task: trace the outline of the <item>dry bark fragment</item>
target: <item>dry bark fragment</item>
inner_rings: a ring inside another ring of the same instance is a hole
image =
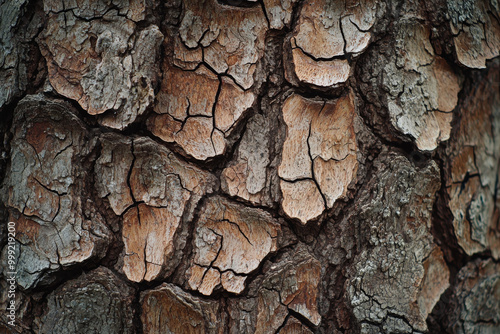
[[[278,169],[278,174],[282,180],[280,184],[283,196],[282,207],[286,214],[293,218],[298,218],[304,225],[308,221],[317,217],[327,208],[331,208],[337,199],[345,197],[347,192],[347,188],[356,175],[358,163],[357,158],[357,146],[354,126],[355,112],[352,94],[340,98],[333,102],[313,101],[294,94],[287,99],[283,106],[283,117],[287,127],[287,135],[283,147],[282,161]]]
[[[255,97],[253,93],[247,91],[243,91],[240,87],[236,86],[232,81],[227,78],[223,77],[222,80],[220,93],[215,110],[214,115],[215,127],[225,134],[229,134],[232,128],[242,116],[244,112],[251,107],[254,101]]]
[[[45,12],[52,12],[56,13],[69,10],[72,10],[76,16],[89,20],[98,17],[103,17],[110,8],[118,9],[117,15],[124,16],[135,22],[145,19],[146,16],[149,12],[149,8],[147,8],[147,0],[101,0],[97,1],[77,0],[47,0],[43,2]]]
[[[396,58],[394,67],[385,67],[388,78],[384,85],[390,89],[390,101],[388,105],[392,124],[401,132],[414,138],[417,146],[421,150],[434,150],[440,141],[448,140],[451,127],[451,116],[443,122],[438,112],[452,112],[458,100],[457,95],[460,89],[458,80],[446,61],[435,55],[428,38],[429,34],[428,28],[414,22],[405,22],[400,25],[398,40],[404,42],[396,47],[405,50],[404,56]],[[418,43],[410,43],[409,35],[416,39]],[[393,70],[399,66],[403,66],[403,70]],[[416,77],[411,73],[415,71],[419,74]],[[415,92],[419,92],[418,98],[415,98]],[[401,82],[394,86],[395,81]],[[393,87],[389,88],[392,83]]]
[[[141,295],[141,300],[142,310],[141,319],[143,326],[143,332],[147,334],[168,333],[198,333],[202,334],[207,333],[213,334],[218,333],[224,333],[225,314],[222,309],[221,304],[217,301],[206,301],[198,297],[191,296],[175,285],[165,283],[153,290],[144,291]]]
[[[123,270],[129,279],[138,283],[143,280],[150,281],[158,277],[164,267],[174,255],[174,236],[180,224],[181,217],[177,217],[167,208],[156,208],[143,204],[139,204],[137,208],[132,208],[125,213],[123,219],[123,228],[122,232],[125,249],[125,254]]]
[[[486,60],[498,57],[500,53],[500,8],[496,2],[485,0],[473,0],[463,2],[448,0],[447,5],[450,27],[454,43],[456,55],[459,63],[470,68],[486,68]]]
[[[128,185],[128,173],[133,163],[132,143],[131,139],[119,135],[108,133],[110,134],[103,134],[101,138],[101,153],[96,162],[95,171],[96,183],[96,187],[99,197],[104,198],[108,198],[111,207],[116,215],[120,215],[129,207],[133,204],[133,199],[131,194],[131,190]]]
[[[454,333],[460,334],[469,333],[473,334],[486,333],[497,333],[500,329],[500,266],[491,260],[482,260],[479,259],[464,266],[457,275],[455,288],[454,286],[448,316],[448,329]]]
[[[3,201],[12,211],[11,219],[27,229],[20,229],[20,250],[18,270],[18,284],[27,289],[35,286],[49,274],[68,266],[94,258],[103,256],[111,237],[104,220],[95,209],[93,203],[87,196],[84,187],[87,176],[83,161],[91,150],[93,144],[88,142],[88,131],[80,120],[75,116],[76,112],[70,105],[57,100],[49,100],[40,95],[26,97],[19,103],[14,116],[13,140],[11,144],[11,164],[3,184]]]
[[[117,215],[123,214],[123,225],[122,236],[124,244],[124,257],[123,270],[129,279],[136,282],[153,280],[170,275],[180,261],[179,252],[186,240],[186,235],[180,235],[182,223],[191,220],[196,205],[202,196],[213,191],[217,180],[213,175],[178,158],[169,150],[147,138],[139,138],[133,139],[115,134],[102,135],[102,149],[96,165],[98,195],[109,199],[112,207]],[[120,162],[107,167],[110,160]],[[118,183],[120,187],[113,186]],[[133,206],[137,202],[141,204]]]
[[[348,59],[318,60],[314,60],[308,56],[301,50],[295,47],[292,51],[292,57],[295,68],[295,73],[299,81],[308,83],[315,86],[324,87],[331,87],[345,82],[349,78],[351,69],[347,60]]]
[[[459,110],[462,115],[457,131],[446,153],[448,158],[446,184],[449,197],[449,207],[453,216],[454,233],[460,246],[470,255],[490,249],[495,258],[500,257],[500,245],[497,239],[499,228],[494,213],[499,194],[496,190],[500,169],[500,95],[497,91],[493,93],[487,92],[492,83],[499,81],[498,71],[492,69],[482,81],[478,82],[471,93],[471,97]]]
[[[263,2],[266,13],[269,20],[269,29],[275,29],[280,30],[284,28],[289,26],[292,18],[293,11],[293,7],[298,0],[264,0]]]
[[[45,4],[48,15],[48,23],[39,40],[41,51],[47,62],[50,82],[58,93],[68,98],[75,100],[91,115],[104,114],[97,119],[104,125],[114,128],[123,129],[135,120],[137,116],[141,115],[153,100],[158,71],[157,58],[163,36],[157,26],[151,25],[137,32],[137,27],[132,19],[118,15],[122,10],[134,18],[138,18],[133,11],[138,9],[134,2],[129,6],[111,9],[112,4],[103,2],[74,4],[62,9],[62,2]]]
[[[178,121],[182,122],[189,116],[199,115],[204,116],[212,116],[212,112],[219,84],[219,80],[217,76],[211,72],[203,65],[202,65],[194,71],[185,71],[174,66],[171,66],[165,61],[162,68],[164,73],[161,89],[157,96],[157,103],[155,107],[156,114],[168,114]]]
[[[116,275],[107,268],[101,267],[91,272],[83,274],[78,278],[65,283],[47,296],[47,307],[40,321],[40,332],[64,334],[77,333],[103,333],[130,334],[134,333],[134,327],[132,322],[134,313],[132,303],[134,296],[134,290],[121,281]]]
[[[279,292],[274,290],[262,289],[257,296],[257,314],[255,322],[255,333],[258,334],[274,332],[282,325],[285,320],[288,313],[287,307],[281,303]]]
[[[179,31],[182,42],[190,49],[202,47],[204,52],[203,60],[219,74],[227,73],[234,79],[236,83],[245,89],[249,89],[254,83],[253,75],[256,69],[256,64],[263,55],[264,49],[264,39],[268,26],[261,6],[243,7],[232,7],[223,5],[215,0],[205,0],[201,1],[189,0],[185,2],[185,10]]]
[[[219,81],[218,77],[202,65],[194,71],[185,71],[165,63],[163,67],[165,74],[160,91],[157,97],[158,101],[155,108],[155,112],[160,115],[154,115],[148,119],[148,127],[151,132],[166,142],[176,142],[189,155],[200,160],[205,160],[223,154],[228,144],[225,138],[242,117],[245,111],[251,107],[255,97],[253,93],[244,91],[229,79],[224,77]],[[218,99],[215,98],[220,89]]]
[[[305,326],[296,318],[292,316],[290,316],[287,320],[285,326],[283,326],[278,333],[283,334],[311,334],[313,333],[310,329]]]
[[[306,251],[304,247],[299,247],[294,250],[293,256],[284,259],[271,267],[258,292],[257,296],[258,304],[257,308],[256,333],[266,333],[276,331],[284,322],[289,309],[294,311],[308,319],[313,325],[318,326],[321,321],[321,317],[318,312],[317,305],[317,300],[319,292],[319,286],[321,275],[321,263]]]
[[[235,7],[224,5],[215,0],[186,1],[178,35],[172,36],[173,52],[173,59],[167,58],[163,62],[164,76],[155,109],[157,114],[167,114],[171,115],[153,116],[148,122],[148,128],[155,135],[167,142],[175,142],[181,147],[184,153],[200,160],[205,160],[224,154],[229,143],[227,138],[248,109],[253,105],[256,95],[251,89],[254,85],[254,74],[259,60],[263,57],[265,34],[268,28],[266,19],[261,6]],[[190,72],[183,70],[195,70]]]
[[[281,180],[280,183],[283,199],[281,204],[284,211],[287,215],[293,218],[298,218],[304,225],[310,220],[314,219],[321,215],[325,209],[325,203],[320,191],[313,180],[303,180],[292,182]]]
[[[196,225],[194,241],[194,255],[191,266],[187,274],[190,288],[197,290],[206,295],[210,295],[220,283],[225,290],[238,294],[244,290],[244,281],[247,275],[256,269],[268,254],[277,250],[276,238],[280,227],[269,214],[259,209],[248,208],[240,204],[233,203],[221,197],[212,197],[206,201]],[[233,274],[224,274],[229,271]]]
[[[202,196],[213,191],[216,180],[211,174],[187,163],[175,156],[172,152],[149,139],[143,138],[133,140],[133,152],[134,160],[129,169],[120,169],[115,172],[123,174],[119,178],[128,178],[128,173],[131,168],[129,181],[133,198],[141,204],[126,211],[123,217],[124,221],[122,235],[125,249],[123,269],[128,278],[133,281],[139,282],[143,280],[149,281],[168,275],[174,270],[180,259],[177,253],[185,241],[176,237],[183,222],[191,219],[195,206]],[[118,154],[122,151],[118,145],[113,153]]]
[[[291,73],[293,72],[299,81],[318,87],[336,87],[346,82],[351,72],[351,60],[348,60],[348,56],[357,56],[365,50],[371,39],[370,29],[376,21],[377,2],[373,1],[344,1],[322,0],[311,0],[305,2],[301,9],[298,21],[290,40],[293,67],[287,67],[287,79],[294,84],[294,77]]]
[[[424,275],[421,286],[421,289],[418,295],[417,303],[420,309],[420,313],[424,318],[430,314],[436,304],[439,300],[441,296],[449,286],[449,282],[450,274],[448,269],[442,252],[440,248],[436,247],[430,254],[428,258],[423,263],[424,271]]]
[[[12,102],[14,98],[19,97],[32,83],[34,73],[29,73],[37,68],[36,60],[32,57],[29,42],[35,37],[43,19],[37,10],[35,13],[28,11],[28,1],[3,1],[0,4],[0,17],[2,17],[0,24],[0,82],[2,82],[2,88],[0,91],[0,111],[6,105]],[[30,15],[34,15],[27,22],[26,17]]]
[[[277,168],[281,159],[281,149],[283,145],[285,134],[281,120],[281,104],[283,97],[260,102],[262,113],[256,113],[249,118],[245,125],[245,130],[232,159],[223,170],[221,176],[221,189],[231,196],[236,196],[244,200],[258,205],[275,208],[281,197]]]
[[[392,140],[395,139],[386,133],[397,131],[396,136],[405,140],[412,139],[420,151],[433,151],[439,143],[449,138],[451,128],[452,112],[457,104],[460,85],[458,78],[446,61],[435,54],[429,39],[430,32],[428,27],[420,23],[417,17],[409,17],[397,20],[394,30],[394,39],[389,42],[395,42],[395,47],[388,44],[380,47],[387,48],[384,61],[378,61],[369,57],[367,62],[363,62],[361,66],[362,78],[368,85],[360,85],[369,102],[375,104],[369,113],[387,113],[392,127],[386,126],[386,115],[378,122],[385,122],[376,126],[386,130],[382,135]],[[369,117],[370,121],[375,118]]]

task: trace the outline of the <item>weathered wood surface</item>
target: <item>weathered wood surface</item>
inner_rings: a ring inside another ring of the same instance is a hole
[[[500,331],[500,85],[500,7],[491,0],[386,1],[370,0],[49,0],[33,1],[0,1],[0,305],[3,311],[9,305],[7,221],[16,224],[16,326],[10,326],[6,311],[0,312],[0,332],[25,333],[337,333],[495,333]]]

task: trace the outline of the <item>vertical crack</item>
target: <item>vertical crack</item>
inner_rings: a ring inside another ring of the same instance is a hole
[[[309,124],[309,130],[307,140],[306,140],[308,148],[308,154],[310,158],[311,162],[311,165],[312,179],[316,186],[323,200],[324,205],[325,207],[325,211],[328,207],[328,203],[327,200],[325,196],[321,190],[321,188],[317,180],[315,173],[314,165],[315,161],[312,156],[311,148],[309,140],[311,136],[312,128],[312,118]],[[326,104],[326,101],[324,101],[323,105],[319,113],[320,115],[323,110]]]

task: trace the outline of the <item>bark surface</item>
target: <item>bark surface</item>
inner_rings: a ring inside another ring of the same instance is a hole
[[[0,1],[0,309],[0,333],[235,333],[309,334],[314,333],[499,333],[500,329],[500,6],[493,0],[380,1],[376,0],[87,0]],[[14,299],[9,293],[12,260],[16,266]],[[7,307],[15,301],[15,325],[11,324]],[[15,238],[9,238],[8,228],[15,223]]]

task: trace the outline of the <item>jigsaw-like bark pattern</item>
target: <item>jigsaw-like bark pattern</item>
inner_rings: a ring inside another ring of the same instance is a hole
[[[500,21],[498,2],[490,0],[385,1],[373,0],[52,0],[0,1],[0,281],[0,333],[282,333],[497,333],[500,329],[500,131]],[[7,307],[15,302],[16,319],[13,326]]]

